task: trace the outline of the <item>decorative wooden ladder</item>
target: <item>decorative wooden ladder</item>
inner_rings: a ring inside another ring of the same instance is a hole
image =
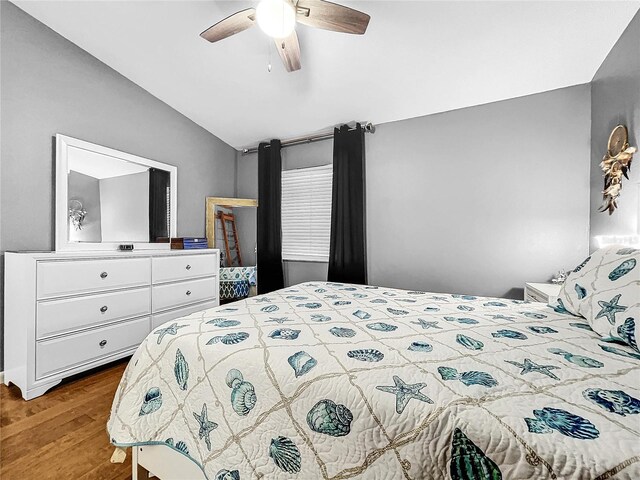
[[[234,214],[226,213],[221,211],[217,213],[216,217],[220,220],[223,234],[226,254],[226,262],[229,267],[233,266],[231,254],[231,250],[235,250],[236,256],[238,260],[238,266],[243,267],[236,225]],[[229,237],[227,231],[227,222],[230,223],[234,240],[233,244],[230,248]]]

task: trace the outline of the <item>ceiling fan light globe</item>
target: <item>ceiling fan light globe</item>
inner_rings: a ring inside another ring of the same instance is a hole
[[[256,9],[256,19],[259,26],[268,36],[275,38],[286,38],[293,32],[296,22],[295,15],[295,11],[292,5],[286,0],[261,0]]]

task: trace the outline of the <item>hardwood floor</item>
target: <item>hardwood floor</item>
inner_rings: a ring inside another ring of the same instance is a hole
[[[0,385],[0,479],[7,480],[55,479],[60,480],[125,480],[131,478],[131,453],[128,449],[125,464],[111,464],[110,459],[113,452],[106,429],[106,425],[115,391],[126,366],[128,358],[101,368],[93,370],[62,383],[42,396],[27,402],[23,400],[17,387]]]

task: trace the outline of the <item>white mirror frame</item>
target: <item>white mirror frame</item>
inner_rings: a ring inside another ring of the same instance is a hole
[[[56,143],[55,224],[55,251],[108,250],[117,250],[121,242],[68,242],[68,147],[78,148],[145,166],[170,172],[170,237],[177,237],[177,167],[148,159],[63,135],[56,134]],[[134,245],[135,250],[165,250],[170,249],[170,243],[158,243],[126,242]]]

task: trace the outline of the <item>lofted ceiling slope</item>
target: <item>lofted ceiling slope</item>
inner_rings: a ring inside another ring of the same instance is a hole
[[[336,1],[371,14],[368,32],[362,37],[297,26],[302,53],[302,71],[286,73],[270,40],[256,27],[211,45],[198,36],[201,31],[237,10],[256,5],[257,1],[49,1],[13,0],[16,5],[237,149],[271,138],[287,138],[323,130],[338,123],[359,120],[383,123],[497,101],[588,82],[640,6],[639,1],[466,1]],[[273,65],[272,73],[267,71],[269,60]]]

